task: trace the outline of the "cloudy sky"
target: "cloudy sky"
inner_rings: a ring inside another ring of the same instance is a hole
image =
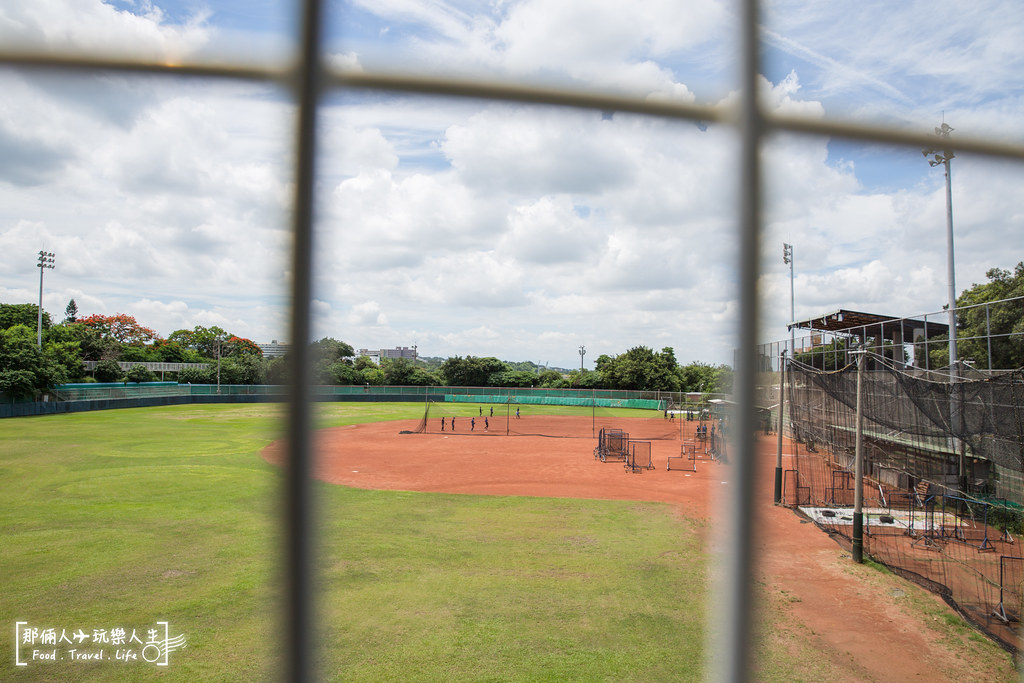
[[[680,361],[731,362],[736,324],[737,137],[731,128],[627,115],[357,92],[332,93],[322,111],[315,284],[316,336],[333,336],[361,349],[417,345],[421,356],[478,355],[578,368],[581,344],[586,362],[639,345],[674,348]],[[64,75],[0,71],[0,303],[36,302],[38,295],[37,251],[56,252],[56,269],[46,271],[44,308],[58,319],[73,297],[82,315],[127,313],[164,335],[182,327],[217,325],[260,342],[286,338],[293,109],[286,94],[271,85],[103,74]],[[719,0],[613,2],[609,0],[329,0],[328,47],[333,62],[354,68],[511,79],[707,104],[736,100],[736,6]],[[854,117],[926,132],[945,120],[959,134],[1023,141],[1024,5],[1013,0],[964,4],[943,1],[832,3],[803,0],[765,0],[762,33],[766,48],[762,95],[768,108],[816,117]],[[915,150],[781,135],[766,147],[767,214],[762,281],[765,341],[788,338],[790,272],[781,259],[783,241],[794,244],[797,319],[845,308],[902,316],[940,311],[947,294],[944,177]],[[265,62],[289,57],[296,20],[292,6],[267,0],[48,0],[0,3],[0,45],[39,50],[94,50],[167,59],[229,58]],[[1024,261],[1024,173],[1018,165],[963,155],[952,164],[957,292],[984,279],[985,270]]]

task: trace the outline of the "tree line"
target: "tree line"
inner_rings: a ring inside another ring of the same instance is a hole
[[[126,314],[79,316],[74,299],[67,306],[64,319],[57,323],[44,311],[41,349],[37,344],[36,329],[39,308],[34,304],[0,304],[0,393],[13,398],[32,398],[63,384],[78,382],[145,382],[157,379],[142,363],[159,362],[202,364],[206,367],[187,367],[169,376],[180,383],[213,384],[284,384],[288,364],[284,357],[266,358],[254,342],[215,326],[176,330],[164,338]],[[525,363],[512,363],[492,357],[455,356],[436,363],[404,358],[381,359],[379,365],[366,356],[356,356],[351,344],[328,337],[311,343],[314,382],[327,385],[516,387],[726,392],[731,391],[732,371],[728,366],[696,362],[679,366],[671,347],[657,352],[640,345],[616,356],[600,355],[593,371],[575,370],[565,373]],[[97,361],[95,371],[87,372],[83,361]],[[136,363],[125,373],[118,363]]]
[[[77,304],[72,299],[66,308],[64,319],[56,324],[45,310],[42,316],[42,346],[37,345],[38,307],[34,304],[0,304],[0,393],[16,398],[30,398],[62,384],[87,381],[110,382],[147,382],[157,378],[141,364],[149,362],[206,363],[211,367],[182,369],[174,378],[181,382],[206,383],[216,381],[218,359],[221,383],[260,384],[279,366],[277,373],[283,376],[283,363],[269,362],[255,343],[216,326],[177,330],[164,339],[128,314],[78,316]],[[97,361],[96,369],[90,375],[85,368],[84,361]],[[137,363],[126,372],[121,369],[119,362]]]

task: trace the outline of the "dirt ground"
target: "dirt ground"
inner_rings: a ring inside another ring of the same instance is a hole
[[[948,634],[922,622],[920,611],[907,611],[904,595],[921,590],[892,576],[852,563],[847,554],[827,535],[789,510],[772,504],[776,442],[773,435],[760,442],[756,468],[756,574],[776,612],[771,622],[787,631],[768,640],[783,648],[788,640],[801,642],[800,651],[814,653],[816,660],[826,659],[829,678],[838,681],[904,681],[913,679],[954,680],[962,677],[974,680],[1012,680],[1016,676],[1005,663],[973,661],[968,632],[954,644]],[[716,504],[730,485],[731,466],[703,459],[695,472],[665,469],[668,456],[679,456],[679,440],[651,441],[655,469],[636,474],[626,472],[620,462],[600,462],[592,456],[596,442],[588,420],[577,437],[505,436],[505,429],[401,435],[400,431],[414,428],[415,422],[375,423],[328,429],[318,433],[316,474],[323,481],[359,488],[452,493],[656,501],[674,504],[685,516],[714,519]],[[282,447],[276,443],[263,452],[268,462],[281,463]],[[949,612],[940,597],[926,597]],[[580,418],[533,418],[529,420],[576,420]],[[554,433],[558,424],[536,430]],[[697,423],[683,423],[688,431]]]

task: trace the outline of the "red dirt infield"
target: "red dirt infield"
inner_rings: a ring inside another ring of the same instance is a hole
[[[653,469],[630,474],[620,462],[602,462],[592,456],[598,440],[591,435],[591,420],[532,416],[522,421],[555,419],[575,421],[578,437],[506,436],[504,423],[497,430],[469,432],[469,418],[459,418],[459,432],[401,434],[416,427],[416,421],[381,422],[326,429],[317,433],[315,475],[323,481],[357,488],[469,494],[653,501],[671,503],[686,517],[714,519],[721,494],[729,485],[731,466],[708,460],[699,460],[696,472],[666,470],[666,458],[679,455],[679,440],[652,440]],[[756,468],[755,572],[768,593],[787,602],[784,632],[768,640],[782,647],[792,638],[828,662],[832,681],[903,681],[920,677],[935,680],[1002,678],[1002,673],[982,670],[953,650],[916,615],[902,609],[901,595],[921,589],[853,562],[845,552],[824,533],[789,510],[772,504],[776,436],[759,441]],[[283,444],[275,443],[263,450],[263,458],[276,465],[283,462]],[[683,422],[688,438],[697,422]],[[622,427],[632,435],[627,419]],[[783,453],[791,452],[787,440]]]

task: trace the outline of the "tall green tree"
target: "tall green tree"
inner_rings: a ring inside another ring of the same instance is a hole
[[[560,374],[561,383],[554,388],[563,387],[577,389],[597,389],[608,388],[605,378],[599,371],[591,371],[576,369],[572,369],[566,377],[562,379]]]
[[[205,360],[197,350],[184,347],[178,342],[167,339],[156,339],[151,346],[153,351],[157,358],[157,362],[197,363],[202,362]]]
[[[706,363],[696,361],[679,368],[679,374],[681,382],[681,390],[687,392],[696,392],[700,391],[711,392],[717,392],[717,383],[718,371],[716,367]]]
[[[220,362],[220,384],[261,384],[265,381],[266,369],[261,357],[251,354],[243,354],[222,358]],[[216,382],[216,364],[210,368]]]
[[[34,331],[38,323],[38,313],[39,307],[35,304],[0,304],[0,329],[7,329],[16,325],[24,325]],[[44,309],[42,324],[43,330],[49,329],[52,323],[49,315]]]
[[[406,358],[381,358],[381,367],[385,376],[385,384],[393,386],[403,386],[410,385],[410,380],[416,368],[410,360]]]
[[[81,356],[80,346],[77,341],[57,341],[50,339],[43,342],[44,354],[47,358],[63,367],[66,374],[65,381],[72,382],[84,379],[86,372]],[[50,330],[57,329],[61,326],[56,326]]]
[[[374,364],[372,367],[368,367],[360,372],[364,384],[374,386],[381,386],[385,384],[384,370]]]
[[[34,325],[30,327],[23,324],[16,324],[0,331],[0,393],[15,398],[31,398],[68,381],[68,370],[58,358],[38,347]]]
[[[516,370],[509,370],[492,373],[488,380],[488,386],[497,386],[527,388],[538,386],[539,376],[533,371]]]
[[[565,385],[565,381],[561,373],[554,370],[545,370],[538,376],[538,386],[545,388],[563,388]]]
[[[123,350],[123,345],[115,339],[105,335],[101,330],[79,323],[67,326],[71,333],[78,342],[83,360],[92,361],[113,360],[119,357]]]
[[[183,349],[196,351],[201,358],[183,362],[202,362],[239,354],[262,355],[262,351],[250,340],[233,335],[218,326],[205,327],[196,325],[192,330],[180,329],[169,334],[166,341],[176,345]]]
[[[310,343],[310,353],[313,365],[313,373],[314,381],[318,384],[349,384],[364,383],[361,377],[355,377],[339,365],[350,364],[349,358],[355,355],[353,347],[345,342],[328,337]],[[364,358],[369,362],[369,358],[361,357],[356,361]]]
[[[333,363],[343,359],[355,356],[355,352],[352,346],[345,342],[329,337],[325,337],[310,344],[310,352],[315,362],[323,360]]]
[[[159,355],[157,350],[148,345],[133,345],[124,345],[118,360],[125,362],[141,363],[150,362],[159,362]]]
[[[432,386],[441,384],[440,378],[435,373],[429,372],[426,368],[414,363],[407,358],[381,359],[381,368],[384,373],[384,384],[392,386]]]
[[[1024,262],[1018,262],[1013,272],[995,267],[986,271],[987,283],[972,285],[957,298],[957,308],[972,307],[958,315],[958,340],[957,350],[959,358],[973,361],[977,368],[989,368],[989,350],[991,346],[991,368],[996,369],[1015,369],[1024,367],[1024,304],[1020,301],[997,303],[1005,300],[1024,296]],[[948,364],[948,345],[939,345],[946,348],[936,350],[946,353],[946,359]],[[986,302],[989,306],[977,306]]]
[[[105,383],[122,381],[124,377],[124,373],[121,369],[117,361],[110,359],[105,359],[98,362],[94,370],[94,376],[97,381]]]
[[[206,367],[187,367],[180,370],[177,375],[177,382],[180,384],[212,384],[216,382],[216,367],[204,366]]]
[[[139,383],[154,381],[155,377],[144,365],[137,364],[130,367],[124,376],[128,382]]]
[[[482,358],[470,356],[463,358],[456,356],[447,359],[441,366],[440,375],[445,384],[449,386],[476,386],[481,387],[490,386],[491,375],[509,370],[508,364],[493,357]]]
[[[327,365],[328,375],[324,383],[335,385],[354,385],[364,383],[361,373],[355,368],[354,364],[348,361],[339,361],[328,366]]]
[[[599,356],[595,366],[602,376],[606,387],[619,390],[679,391],[681,386],[680,378],[677,372],[677,364],[673,349],[667,346],[659,354],[644,346],[637,346],[618,356],[612,357],[605,355]]]

